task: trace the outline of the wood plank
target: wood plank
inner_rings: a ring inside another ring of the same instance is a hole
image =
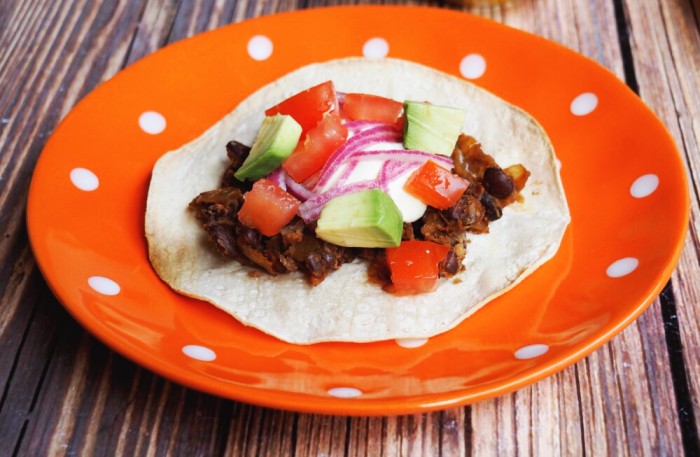
[[[301,5],[316,6],[354,2],[228,1],[184,2],[173,0],[103,3],[83,1],[0,2],[0,29],[0,113],[9,122],[0,124],[0,206],[4,239],[0,238],[0,339],[10,358],[0,353],[0,381],[5,393],[0,409],[0,442],[17,444],[19,455],[39,455],[48,449],[57,454],[72,454],[171,455],[464,455],[544,454],[554,449],[565,455],[683,455],[659,301],[620,336],[579,364],[518,392],[472,406],[425,414],[378,418],[351,418],[288,413],[227,401],[182,388],[132,364],[87,335],[54,301],[38,275],[27,247],[22,214],[31,169],[49,132],[79,99],[118,70],[163,45],[222,24],[264,14],[295,9]],[[632,42],[641,94],[672,128],[695,177],[698,169],[698,81],[682,68],[697,68],[697,32],[693,36],[689,1],[664,0],[661,11],[636,2],[628,7],[634,37],[642,37],[650,30],[658,42]],[[612,1],[522,0],[522,6],[473,9],[478,13],[548,37],[591,57],[624,78]],[[698,380],[698,288],[697,184],[695,180],[691,236],[674,283],[686,368],[693,387],[693,405],[697,418],[699,391]],[[662,62],[666,79],[657,79],[656,62]],[[669,50],[656,55],[653,46]]]
[[[234,412],[227,435],[227,442],[224,455],[231,456],[239,456],[254,455],[265,456],[292,455],[295,444],[295,433],[297,418],[297,414],[279,410],[254,407],[249,405],[237,404],[234,408]],[[332,417],[328,417],[329,422],[325,422],[324,426],[331,426]]]
[[[36,392],[41,389],[44,371],[53,353],[52,344],[54,340],[57,306],[48,312],[44,312],[41,301],[52,301],[47,291],[29,285],[39,283],[38,272],[26,248],[23,257],[17,266],[27,265],[30,269],[26,281],[17,281],[24,272],[16,272],[8,289],[9,295],[3,298],[3,302],[9,305],[0,307],[4,318],[11,316],[0,336],[3,342],[0,354],[0,383],[3,387],[0,399],[0,441],[7,449],[13,449],[21,443],[28,423],[33,417]]]
[[[147,55],[152,53],[164,46],[167,42],[168,34],[173,22],[178,9],[179,2],[176,0],[156,0],[147,2],[146,1],[140,14],[139,24],[134,35],[124,63],[128,66]]]
[[[296,421],[295,440],[295,444],[292,450],[293,455],[327,455],[330,457],[341,456],[343,447],[337,445],[343,443],[350,432],[350,421],[346,418],[307,414],[299,414]]]
[[[24,210],[30,175],[43,144],[63,114],[98,83],[115,73],[122,64],[109,66],[110,59],[122,60],[127,46],[121,46],[122,57],[119,59],[120,45],[129,40],[136,22],[133,13],[138,4],[131,2],[122,3],[113,9],[111,4],[97,4],[93,2],[3,2],[3,18],[10,17],[10,27],[0,30],[0,79],[4,83],[0,95],[0,211],[3,236],[0,242],[0,296],[3,304],[0,308],[0,337],[4,351],[0,361],[0,376],[4,399],[0,408],[0,431],[4,448],[17,449],[23,455],[37,455],[51,449],[60,452],[76,444],[67,438],[75,427],[75,421],[91,430],[89,423],[84,421],[84,404],[76,402],[64,406],[60,399],[69,392],[80,392],[85,384],[99,390],[98,373],[86,381],[79,377],[72,380],[70,371],[60,371],[60,376],[48,376],[51,367],[84,367],[87,343],[71,338],[73,334],[85,336],[85,332],[70,319],[52,296],[37,271],[27,243]],[[72,345],[55,347],[56,340],[67,341]],[[97,395],[95,405],[104,404],[104,397]],[[58,411],[74,412],[59,419]],[[98,406],[94,414],[102,415]]]
[[[672,279],[675,303],[687,380],[690,384],[692,411],[681,412],[688,420],[695,419],[687,425],[694,428],[696,447],[700,424],[700,336],[697,330],[700,319],[700,310],[697,305],[700,301],[700,256],[700,208],[697,203],[700,190],[700,95],[698,89],[700,85],[700,34],[698,28],[698,5],[690,0],[682,1],[665,1],[659,2],[629,2],[626,9],[633,35],[639,37],[643,32],[645,39],[636,39],[631,42],[641,97],[661,119],[670,131],[686,163],[690,179],[691,211],[688,237],[679,265]]]
[[[81,413],[77,404],[63,405],[62,398],[66,395],[79,393],[79,388],[84,382],[85,358],[88,352],[86,347],[80,343],[89,339],[78,325],[70,319],[54,300],[47,312],[45,319],[50,316],[50,311],[55,313],[44,328],[36,326],[32,337],[38,339],[47,337],[53,351],[37,355],[34,362],[27,361],[28,370],[34,370],[37,364],[47,366],[39,386],[28,385],[29,390],[35,393],[36,399],[30,407],[24,410],[27,415],[27,424],[19,436],[21,440],[16,447],[17,455],[40,455],[52,449],[58,452],[64,452],[70,448],[71,429]],[[43,414],[32,414],[36,411]],[[19,357],[24,356],[23,350]]]
[[[435,455],[443,455],[440,443],[441,424],[443,423],[441,416],[448,412],[437,412],[433,413],[387,417],[383,422],[385,427],[381,449],[382,454],[387,456],[396,455],[416,456],[427,455],[432,451]],[[373,449],[369,449],[369,453],[373,453]]]
[[[507,404],[507,397],[472,406],[472,426],[477,454],[494,455],[505,452],[514,452],[537,455],[544,449],[560,449],[564,455],[582,455],[583,451],[598,455],[657,455],[658,451],[680,456],[680,431],[675,416],[675,400],[668,358],[663,352],[665,338],[660,307],[657,301],[644,316],[604,347],[576,366],[514,394],[515,399],[523,397],[528,399]],[[534,16],[518,15],[518,21],[511,23],[506,10],[505,20],[508,24],[546,36],[599,62],[623,80],[625,75],[620,50],[613,3],[601,1],[594,4],[578,2],[540,2]],[[498,435],[499,450],[490,448],[491,436]],[[644,360],[629,360],[629,354],[645,355]],[[616,373],[616,382],[611,384],[610,373]],[[635,425],[644,426],[643,433],[639,434]],[[513,416],[517,418],[515,427]]]

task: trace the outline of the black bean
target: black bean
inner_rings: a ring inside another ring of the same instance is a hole
[[[493,196],[501,199],[506,198],[511,195],[514,190],[514,184],[508,175],[499,167],[488,167],[484,173],[483,180],[483,184],[487,192]]]
[[[441,264],[441,271],[448,277],[453,276],[459,272],[461,266],[454,250],[450,249],[447,254],[446,258],[444,260]]]
[[[481,199],[481,203],[485,209],[485,213],[489,221],[494,221],[499,219],[502,215],[502,208],[494,202],[494,201],[488,193],[483,193]]]
[[[305,265],[309,272],[313,275],[319,275],[323,273],[324,267],[323,261],[318,253],[311,253],[306,257]]]
[[[335,256],[330,252],[326,251],[322,251],[321,255],[321,259],[322,259],[326,266],[333,266],[336,261],[336,256]]]

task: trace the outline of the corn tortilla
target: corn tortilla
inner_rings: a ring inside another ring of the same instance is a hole
[[[542,127],[527,113],[467,81],[415,63],[394,59],[348,58],[305,66],[256,91],[197,139],[161,157],[154,168],[148,195],[145,228],[151,262],[158,275],[178,293],[208,301],[244,323],[289,343],[306,344],[329,341],[366,342],[398,338],[426,338],[451,329],[492,299],[513,287],[556,253],[570,217],[552,146]],[[217,188],[228,162],[224,144],[233,139],[250,145],[264,117],[265,109],[300,91],[330,79],[339,91],[377,94],[397,100],[422,100],[463,109],[467,112],[463,131],[476,138],[502,167],[521,162],[532,174],[522,194],[524,200],[505,207],[502,218],[489,224],[490,233],[469,236],[465,270],[453,280],[442,280],[436,292],[408,297],[395,296],[368,282],[366,263],[357,260],[332,273],[319,286],[311,287],[300,272],[274,276],[263,274],[250,275],[252,269],[217,254],[187,204],[201,192]]]

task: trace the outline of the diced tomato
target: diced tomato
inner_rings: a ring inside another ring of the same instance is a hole
[[[238,213],[239,221],[249,227],[254,228],[264,235],[271,236],[279,233],[281,229],[293,219],[300,204],[299,200],[268,179],[263,178],[255,182],[251,190],[244,195],[244,202]]]
[[[331,154],[346,141],[348,133],[347,129],[342,123],[338,112],[332,112],[323,116],[319,124],[308,132],[303,140],[299,142],[292,154],[286,159],[282,166],[295,181],[302,182],[321,169]]]
[[[397,295],[414,295],[433,291],[437,286],[440,262],[444,261],[450,248],[447,246],[428,241],[412,240],[414,241],[403,241],[397,248],[386,248],[387,260],[391,274],[391,279]]]
[[[375,95],[355,93],[347,93],[345,96],[342,109],[344,115],[353,120],[358,120],[375,121],[390,124],[396,124],[398,128],[403,126],[403,104],[391,99]]]
[[[459,199],[467,188],[469,183],[465,179],[453,174],[448,170],[429,160],[420,168],[411,175],[404,186],[405,190],[426,204],[438,209],[446,209],[454,205]]]
[[[266,110],[265,114],[269,116],[280,113],[290,115],[299,123],[302,128],[302,136],[318,124],[326,113],[339,110],[339,105],[335,89],[332,81],[327,81],[318,85],[296,94],[276,105]]]

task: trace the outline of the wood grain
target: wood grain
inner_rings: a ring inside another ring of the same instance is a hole
[[[700,92],[700,34],[698,30],[700,7],[697,2],[690,4],[664,1],[659,11],[650,11],[649,14],[659,14],[664,18],[663,29],[657,31],[658,44],[668,57],[663,62],[670,76],[670,84],[674,89],[671,95],[674,109],[670,117],[662,116],[666,124],[677,126],[672,130],[678,146],[685,158],[690,175],[691,211],[688,240],[680,262],[680,267],[673,276],[676,319],[680,332],[687,377],[690,383],[690,390],[693,411],[680,411],[681,417],[690,418],[691,412],[695,419],[695,424],[688,422],[689,427],[697,426],[697,422],[700,418],[700,362],[697,356],[700,351],[700,335],[698,331],[700,320],[700,310],[697,305],[700,301],[700,286],[697,281],[700,276],[700,236],[698,232],[700,225],[700,208],[698,204],[700,188],[697,177],[700,169]],[[649,98],[648,102],[656,111],[658,106],[668,104],[669,98]]]
[[[237,403],[189,390],[136,366],[89,336],[57,303],[41,278],[28,245],[24,215],[29,178],[43,145],[62,117],[87,93],[126,66],[169,43],[221,25],[263,15],[309,7],[376,2],[350,1],[225,1],[141,0],[137,1],[37,0],[0,3],[0,313],[0,455],[163,455],[294,456],[613,455],[699,455],[697,419],[700,415],[699,257],[700,93],[700,43],[697,2],[690,0],[629,1],[619,0],[522,0],[509,7],[471,8],[472,12],[550,38],[593,59],[630,84],[669,127],[689,170],[692,202],[688,242],[666,295],[616,338],[579,363],[515,393],[469,406],[431,413],[390,417],[353,417],[298,414]],[[410,2],[444,7],[442,2]]]

